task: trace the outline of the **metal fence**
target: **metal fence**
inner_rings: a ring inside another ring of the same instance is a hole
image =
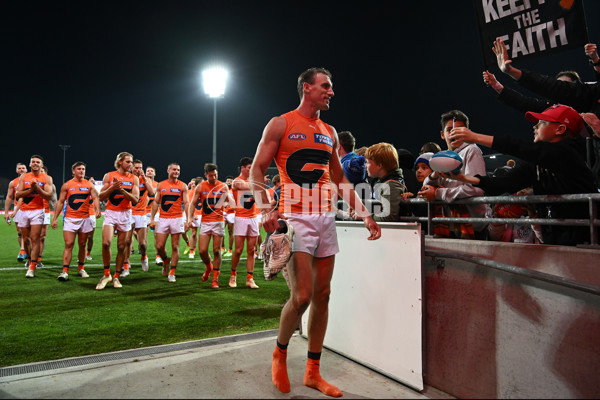
[[[525,223],[535,225],[556,225],[579,226],[589,226],[590,232],[590,245],[598,248],[598,228],[600,224],[598,217],[598,202],[600,202],[600,193],[592,193],[590,194],[548,195],[539,195],[517,196],[510,195],[502,196],[485,196],[456,200],[450,203],[442,201],[429,202],[420,198],[405,200],[405,204],[414,204],[427,205],[427,217],[407,216],[400,218],[401,222],[416,222],[427,223],[428,232],[433,232],[433,222],[467,223],[482,222],[493,224],[521,224]],[[588,203],[589,219],[528,218],[526,222],[520,218],[486,218],[464,217],[434,217],[433,210],[434,205],[459,204],[485,204],[508,203],[529,204],[542,203],[546,204],[559,203],[583,203]],[[381,203],[377,200],[366,200],[366,207],[373,213],[380,209]],[[338,207],[345,210],[347,206],[339,201]]]

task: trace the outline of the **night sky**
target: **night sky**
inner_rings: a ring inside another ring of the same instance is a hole
[[[417,154],[423,142],[434,141],[445,147],[439,136],[439,116],[446,111],[459,108],[470,117],[473,131],[496,135],[510,133],[528,140],[533,140],[532,126],[521,114],[497,101],[494,91],[482,82],[482,53],[472,1],[309,2],[295,1],[263,2],[176,1],[14,2],[2,5],[3,52],[2,57],[2,151],[0,177],[13,179],[16,161],[28,164],[31,154],[42,154],[58,188],[62,181],[63,152],[59,144],[71,145],[66,154],[66,177],[70,178],[70,165],[76,161],[87,162],[88,174],[100,180],[112,167],[116,154],[124,150],[157,169],[157,180],[165,179],[167,163],[174,161],[180,163],[184,182],[203,173],[203,164],[212,160],[213,100],[204,94],[199,80],[202,68],[221,62],[230,72],[225,97],[217,101],[218,164],[221,178],[237,174],[239,158],[253,155],[265,125],[272,118],[297,107],[299,100],[295,87],[298,74],[312,66],[326,67],[332,72],[335,94],[330,109],[320,116],[339,131],[349,130],[357,137],[357,148],[384,141]],[[514,65],[552,75],[562,70],[577,70],[585,81],[595,80],[582,47],[544,58],[518,61]],[[589,41],[600,44],[600,1],[585,1]],[[495,68],[491,70],[504,85],[519,88],[515,82]],[[482,49],[491,52],[491,42]]]

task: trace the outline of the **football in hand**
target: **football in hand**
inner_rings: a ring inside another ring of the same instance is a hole
[[[455,174],[459,173],[463,165],[463,161],[460,155],[453,151],[448,150],[444,150],[436,153],[431,157],[429,164],[432,170],[445,173],[451,172]]]

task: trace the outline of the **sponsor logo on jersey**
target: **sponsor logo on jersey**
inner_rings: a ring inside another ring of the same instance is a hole
[[[181,193],[181,190],[177,188],[171,188],[170,191],[172,193]]]
[[[329,145],[327,146],[333,147],[333,143],[332,138],[326,135],[324,135],[320,133],[314,133],[314,139],[315,143]]]

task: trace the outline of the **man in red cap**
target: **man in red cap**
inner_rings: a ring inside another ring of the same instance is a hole
[[[491,136],[476,133],[465,127],[456,127],[450,133],[450,139],[483,145],[505,154],[510,154],[527,162],[517,166],[502,176],[492,177],[481,175],[450,175],[455,179],[480,187],[489,195],[499,195],[506,192],[513,193],[530,186],[536,195],[552,195],[586,193],[596,193],[593,174],[585,160],[585,139],[579,133],[583,126],[583,118],[572,108],[564,105],[556,104],[539,113],[527,112],[525,116],[527,120],[535,123],[533,144],[511,136]],[[542,225],[543,243],[549,244],[574,245],[589,242],[589,227],[582,227]],[[589,219],[586,203],[556,204],[538,204],[538,215],[542,217],[566,219]]]

